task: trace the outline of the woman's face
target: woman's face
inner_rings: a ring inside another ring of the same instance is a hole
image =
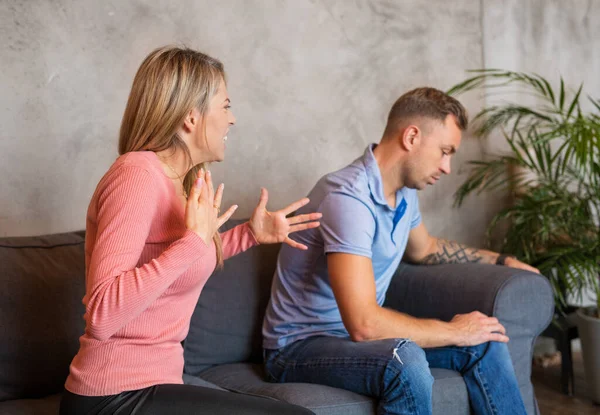
[[[225,157],[225,143],[230,126],[236,123],[233,115],[225,83],[222,79],[217,92],[212,98],[209,103],[207,112],[203,122],[198,109],[194,108],[191,112],[186,124],[191,130],[191,135],[186,142],[190,150],[194,164],[215,161],[222,161]],[[191,117],[194,121],[189,121]]]
[[[225,152],[225,143],[230,126],[234,124],[236,120],[230,109],[230,101],[225,83],[222,79],[217,92],[210,101],[208,110],[204,118],[204,129],[202,122],[198,123],[194,131],[193,144],[201,153],[200,160],[194,160],[195,164],[200,162],[223,161]]]

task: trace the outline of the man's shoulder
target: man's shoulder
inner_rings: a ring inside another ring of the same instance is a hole
[[[368,177],[363,165],[359,163],[355,162],[345,167],[326,175],[320,180],[317,186],[321,188],[324,200],[328,196],[332,195],[341,196],[346,196],[350,198],[359,200],[367,205],[371,202],[371,198]]]

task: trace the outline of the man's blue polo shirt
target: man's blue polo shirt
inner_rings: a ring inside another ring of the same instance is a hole
[[[270,298],[263,326],[263,347],[267,349],[278,349],[298,340],[317,335],[341,336],[345,337],[349,335],[343,324],[334,295],[329,283],[326,254],[336,252],[353,254],[371,258],[375,278],[377,302],[382,306],[392,277],[400,262],[406,247],[410,230],[420,224],[421,220],[416,189],[401,188],[397,193],[395,210],[389,206],[384,195],[381,175],[372,151],[376,145],[372,144],[366,150],[363,156],[341,170],[329,174],[320,179],[309,195],[310,202],[297,213],[317,211],[323,214],[320,227],[294,234],[294,239],[308,246],[308,251],[297,250],[283,243],[279,256]]]

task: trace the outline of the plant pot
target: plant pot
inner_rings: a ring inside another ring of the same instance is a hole
[[[600,318],[597,318],[596,307],[585,307],[577,310],[577,324],[582,348],[585,371],[586,379],[588,386],[589,396],[596,404],[600,404]]]

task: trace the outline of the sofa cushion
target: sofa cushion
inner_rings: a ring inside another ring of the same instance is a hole
[[[80,232],[32,237],[10,237],[0,238],[0,321],[0,402],[13,399],[43,397],[61,391],[69,369],[69,365],[79,346],[78,339],[84,330],[82,299],[85,291],[84,235]]]
[[[375,403],[371,398],[345,390],[322,385],[318,385],[306,383],[272,383],[264,381],[264,372],[261,364],[234,363],[214,367],[205,371],[201,374],[202,378],[223,388],[236,392],[272,398],[305,407],[310,409],[318,415],[323,414],[334,415],[332,414],[350,415],[375,414]]]
[[[308,408],[318,415],[369,415],[376,414],[376,402],[371,398],[345,390],[327,386],[304,383],[271,383],[264,381],[264,373],[261,365],[255,364],[236,363],[223,365],[211,368],[202,372],[201,377],[208,381],[231,391],[273,398]],[[449,370],[431,368],[435,381],[433,387],[433,413],[447,415],[470,415],[470,410],[466,386],[460,374]]]
[[[55,415],[59,413],[61,394],[56,394],[40,399],[21,399],[4,402],[0,402],[0,414],[5,415]]]
[[[183,380],[184,384],[214,389],[219,390],[226,390],[205,380],[201,378],[194,376],[186,374],[183,374]]]
[[[184,343],[185,373],[197,376],[202,370],[217,364],[249,361],[262,363],[262,344],[261,327],[264,314],[269,299],[271,283],[275,268],[279,245],[260,245],[225,261],[223,270],[216,270],[204,286],[190,323],[189,333]],[[223,231],[244,222],[240,220],[226,222]]]

